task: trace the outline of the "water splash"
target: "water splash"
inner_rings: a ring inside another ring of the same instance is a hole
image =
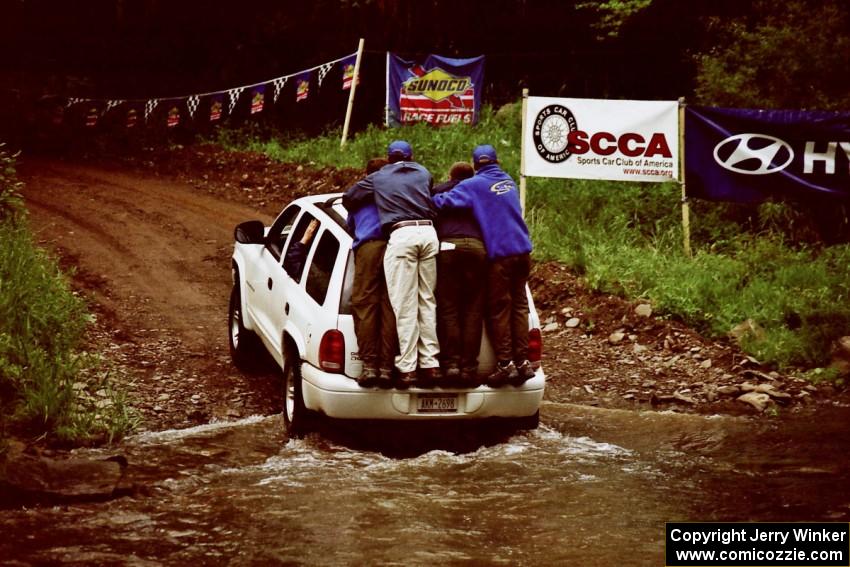
[[[126,441],[130,443],[145,444],[158,444],[184,440],[188,438],[209,436],[210,434],[217,433],[223,430],[276,421],[280,418],[276,416],[267,416],[253,415],[242,419],[231,421],[220,421],[214,420],[209,423],[182,429],[172,429],[154,432],[147,432],[128,437]]]

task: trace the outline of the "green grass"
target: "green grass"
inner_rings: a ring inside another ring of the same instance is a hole
[[[537,257],[562,261],[583,275],[591,288],[628,297],[650,299],[657,311],[683,321],[711,337],[724,337],[734,326],[751,319],[764,331],[746,337],[741,346],[755,358],[783,369],[820,367],[827,364],[832,341],[850,330],[850,245],[820,247],[789,243],[776,231],[759,234],[748,233],[729,221],[708,218],[714,225],[706,232],[726,235],[722,240],[694,239],[694,258],[684,256],[676,187],[626,187],[611,183],[590,183],[572,182],[560,188],[529,193],[530,221]],[[705,219],[697,217],[692,221],[698,223]]]
[[[465,127],[437,129],[423,124],[406,127],[402,130],[389,130],[372,125],[365,131],[349,139],[344,149],[340,149],[341,131],[334,130],[321,137],[306,138],[288,135],[251,126],[238,130],[221,130],[216,142],[232,149],[262,152],[278,161],[363,169],[370,158],[385,156],[387,145],[395,139],[402,138],[410,142],[414,150],[414,158],[432,171],[437,179],[446,178],[449,167],[456,161],[469,159],[473,147],[478,144],[489,143],[495,146],[502,160],[510,170],[515,171],[519,169],[519,153],[520,133],[516,125],[519,115],[519,105],[513,105],[512,110],[495,113],[489,106],[483,110],[481,124],[476,128]]]
[[[761,361],[785,370],[825,366],[832,340],[850,332],[850,245],[825,246],[819,242],[806,215],[780,203],[765,203],[755,209],[726,204],[699,202],[692,204],[692,259],[684,256],[679,185],[675,184],[642,184],[595,181],[529,178],[526,217],[533,236],[536,259],[561,261],[581,275],[592,289],[651,300],[657,312],[683,321],[711,337],[724,337],[734,326],[753,319],[759,331],[743,338],[742,347]],[[339,132],[308,139],[244,130],[223,132],[218,141],[230,149],[260,151],[279,161],[326,166],[362,168],[368,158],[383,155],[388,142],[401,137],[412,143],[415,159],[430,169],[438,181],[444,179],[452,162],[469,159],[472,148],[479,143],[493,143],[506,170],[517,178],[520,159],[519,104],[495,112],[485,106],[479,126],[441,128],[419,125],[393,131],[373,126],[354,137],[344,149],[339,149]]]
[[[0,288],[0,438],[10,434],[47,437],[58,441],[79,443],[94,440],[109,440],[121,436],[132,428],[134,419],[123,395],[114,389],[109,374],[98,357],[80,351],[90,316],[82,299],[73,293],[55,261],[33,243],[14,174],[14,158],[0,148],[0,163],[3,173],[0,195]]]

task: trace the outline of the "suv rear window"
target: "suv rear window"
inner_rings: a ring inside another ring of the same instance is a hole
[[[331,277],[340,247],[338,240],[333,236],[329,230],[325,230],[322,234],[312,259],[307,276],[306,287],[307,293],[320,305],[324,304]]]

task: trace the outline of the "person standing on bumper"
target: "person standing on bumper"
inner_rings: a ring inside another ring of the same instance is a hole
[[[384,269],[390,301],[395,315],[400,353],[396,358],[395,365],[399,372],[399,386],[405,388],[417,383],[417,363],[423,384],[431,383],[438,378],[439,372],[435,290],[437,277],[436,256],[440,248],[433,222],[435,214],[430,196],[433,179],[427,169],[412,160],[412,149],[407,142],[399,140],[391,143],[388,148],[389,164],[351,187],[343,196],[343,204],[350,212],[365,203],[372,201],[377,205],[382,231],[389,237],[384,259]]]
[[[398,346],[395,318],[388,296],[383,264],[387,240],[381,229],[379,214],[375,203],[366,203],[348,214],[347,224],[354,237],[352,248],[354,252],[355,268],[351,301],[355,332],[358,341],[359,353],[363,368],[358,384],[365,387],[376,386],[387,388],[392,385],[392,371]],[[366,171],[367,175],[379,170],[389,162],[384,158],[374,158],[367,163]]]
[[[530,271],[530,254],[532,246],[527,227],[523,219],[517,187],[512,178],[500,168],[495,149],[490,145],[482,145],[475,148],[472,155],[476,173],[473,178],[463,181],[450,191],[433,196],[434,202],[439,211],[446,208],[470,208],[480,225],[489,261],[488,272],[490,321],[491,337],[498,363],[496,370],[486,379],[489,386],[497,387],[512,383],[518,386],[535,375],[534,369],[528,359],[528,305],[526,286]]]
[[[437,293],[438,311],[438,333],[441,350],[441,361],[447,385],[456,385],[464,387],[477,387],[480,383],[477,376],[478,366],[478,356],[481,344],[484,305],[486,286],[482,286],[487,274],[487,256],[480,227],[471,210],[447,208],[439,212],[437,219],[437,231],[440,242],[440,252],[438,256],[438,275]],[[462,181],[474,176],[473,166],[466,162],[457,162],[451,168],[448,181],[434,187],[434,195],[449,191]]]

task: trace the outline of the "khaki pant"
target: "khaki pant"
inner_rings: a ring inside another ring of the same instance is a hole
[[[437,329],[435,292],[437,277],[436,257],[439,250],[439,244],[434,226],[409,226],[394,230],[390,235],[384,258],[384,269],[390,301],[395,315],[400,354],[396,359],[396,368],[401,372],[410,372],[420,368],[432,368],[440,366],[437,359],[439,352]]]

